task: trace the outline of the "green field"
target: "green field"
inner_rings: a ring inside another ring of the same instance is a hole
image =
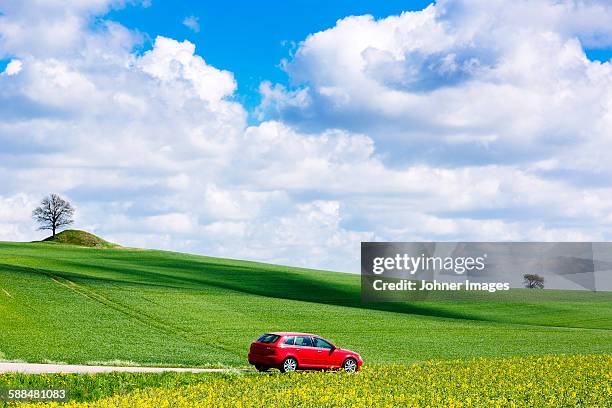
[[[119,247],[87,248],[50,242],[38,243],[4,243],[0,245],[0,359],[34,362],[107,363],[121,361],[148,365],[245,366],[249,342],[263,332],[277,330],[298,330],[318,333],[362,354],[367,363],[406,363],[423,360],[491,356],[612,353],[612,293],[546,291],[538,295],[552,297],[548,302],[533,302],[533,291],[517,290],[488,302],[433,302],[361,304],[359,276],[151,250],[128,249]]]

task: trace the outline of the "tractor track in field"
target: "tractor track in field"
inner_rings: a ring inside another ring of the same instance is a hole
[[[39,271],[47,276],[54,282],[78,294],[112,309],[117,312],[137,321],[144,325],[155,329],[165,334],[173,335],[177,335],[186,339],[197,339],[202,337],[197,334],[175,325],[173,325],[149,315],[140,310],[137,310],[107,297],[93,290],[62,276],[44,271]],[[208,340],[205,344],[209,347],[231,353],[235,353],[235,350],[219,345],[213,345]]]

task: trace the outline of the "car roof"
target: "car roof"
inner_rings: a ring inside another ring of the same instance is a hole
[[[281,336],[311,336],[322,337],[315,334],[299,332],[270,332],[267,334],[271,334]]]

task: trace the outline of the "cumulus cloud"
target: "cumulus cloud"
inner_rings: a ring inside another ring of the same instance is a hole
[[[38,204],[37,200],[32,196],[23,193],[19,193],[9,197],[4,197],[0,196],[0,241],[5,241],[26,240],[35,235],[29,227],[29,223],[32,209]]]
[[[467,163],[513,163],[547,159],[562,153],[568,145],[586,144],[595,139],[602,139],[602,130],[609,126],[606,102],[612,93],[611,65],[587,60],[583,46],[612,46],[612,29],[605,22],[612,17],[612,7],[605,2],[543,1],[518,2],[449,0],[437,2],[423,10],[377,20],[369,16],[348,17],[339,21],[335,27],[311,35],[302,42],[294,58],[284,66],[294,82],[302,85],[298,88],[286,90],[277,85],[263,85],[261,111],[304,129],[315,130],[333,127],[368,133],[375,141],[379,149],[401,163],[427,161],[447,165],[463,165]]]
[[[199,19],[195,16],[187,16],[183,21],[183,25],[184,25],[196,33],[200,32],[200,28]]]
[[[21,70],[23,65],[21,61],[20,60],[12,59],[7,65],[5,69],[1,74],[10,76],[18,74]]]
[[[104,0],[69,2],[46,1],[0,4],[0,56],[11,59],[0,80],[0,240],[40,239],[30,219],[30,212],[42,195],[58,191],[79,205],[78,225],[118,243],[357,272],[360,240],[550,240],[609,239],[612,234],[612,189],[607,182],[611,169],[607,160],[612,122],[611,64],[588,61],[582,47],[610,44],[609,7],[604,2],[491,2],[441,1],[421,11],[376,20],[368,16],[347,17],[328,30],[308,36],[284,67],[298,86],[293,88],[262,82],[263,103],[258,112],[262,122],[248,126],[246,109],[233,99],[237,85],[232,73],[209,65],[192,43],[159,36],[146,52],[133,52],[142,41],[139,35],[114,22],[92,18],[123,3]]]
[[[95,26],[93,19],[97,16],[103,14],[112,8],[122,7],[128,3],[138,3],[137,1],[123,0],[79,0],[73,1],[49,0],[12,1],[2,0],[0,4],[0,58],[10,57],[15,55],[24,56],[32,55],[53,57],[57,58],[80,52],[86,47],[91,46],[96,37],[97,28],[90,29],[91,25]],[[104,47],[104,43],[98,42],[97,46]],[[117,43],[111,43],[107,46],[113,46]],[[102,33],[103,38],[109,39]]]
[[[332,252],[314,257],[332,242],[349,242],[354,233],[341,227],[338,201],[331,210],[312,198],[304,199],[293,197],[281,183],[292,183],[291,176],[266,185],[262,179],[275,167],[281,172],[289,170],[302,145],[300,136],[275,124],[262,125],[261,129],[247,130],[244,107],[232,100],[236,85],[232,74],[209,65],[196,51],[193,43],[157,36],[151,49],[141,54],[130,51],[139,43],[139,37],[113,22],[102,21],[94,30],[77,23],[78,36],[51,53],[22,38],[20,31],[5,38],[5,52],[19,57],[23,64],[18,75],[0,76],[0,99],[12,104],[2,104],[0,131],[0,173],[4,180],[0,192],[3,201],[0,239],[37,239],[41,237],[30,220],[30,211],[41,196],[53,191],[66,195],[79,206],[79,225],[125,245],[156,247],[261,260],[283,259],[286,263],[349,269],[357,255],[354,244],[341,249],[350,252],[349,261],[333,262]],[[84,20],[92,9],[60,11],[57,18]],[[28,10],[6,8],[2,18],[11,23],[21,20]],[[306,144],[313,155],[323,150],[312,137]],[[301,229],[307,227],[321,234],[317,239]],[[98,3],[99,11],[109,4]],[[291,151],[292,157],[281,157]]]
[[[153,49],[144,53],[143,58],[138,58],[138,65],[144,72],[174,87],[181,86],[173,81],[188,81],[190,86],[201,99],[214,104],[219,102],[233,93],[236,87],[232,74],[226,71],[221,71],[209,65],[199,56],[195,55],[195,45],[187,41],[180,42],[164,37],[157,37]]]

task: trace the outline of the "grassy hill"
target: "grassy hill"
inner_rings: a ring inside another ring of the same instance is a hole
[[[547,302],[533,302],[533,292],[519,289],[490,302],[430,302],[371,304],[360,303],[360,276],[160,251],[107,247],[93,248],[57,243],[0,243],[0,358],[36,362],[49,360],[72,363],[105,362],[120,360],[146,364],[221,365],[244,366],[249,342],[262,332],[276,330],[296,330],[320,333],[341,345],[361,352],[367,363],[407,362],[435,358],[573,353],[612,353],[612,293],[548,292],[539,294],[554,298]]]
[[[79,230],[66,230],[43,240],[47,242],[95,248],[112,248],[119,247],[119,245],[111,243],[93,234]]]

